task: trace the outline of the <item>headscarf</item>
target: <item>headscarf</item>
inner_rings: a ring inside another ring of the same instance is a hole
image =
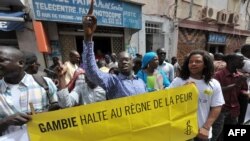
[[[157,57],[157,54],[154,52],[150,52],[146,53],[143,57],[142,62],[142,69],[146,68],[149,63],[156,57]]]

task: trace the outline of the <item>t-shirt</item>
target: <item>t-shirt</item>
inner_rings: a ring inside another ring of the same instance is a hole
[[[198,99],[198,125],[200,129],[203,126],[207,119],[210,111],[210,107],[222,106],[225,103],[221,88],[220,84],[217,80],[213,79],[208,83],[210,84],[206,84],[204,80],[199,80],[189,77],[189,79],[185,80],[184,80],[179,77],[176,77],[170,85],[171,88],[181,86],[185,84],[190,81],[195,83],[195,84],[198,89],[199,94]],[[212,136],[212,129],[210,129],[209,134],[209,138],[213,137]]]

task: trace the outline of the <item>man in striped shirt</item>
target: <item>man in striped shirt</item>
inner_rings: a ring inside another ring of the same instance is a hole
[[[49,92],[46,93],[45,89],[38,84],[30,74],[25,73],[24,69],[25,65],[25,58],[23,53],[19,50],[15,48],[3,46],[0,46],[0,75],[4,76],[2,80],[0,80],[0,135],[8,134],[9,133],[21,129],[24,124],[28,122],[32,118],[28,114],[32,111],[28,103],[32,103],[36,112],[43,112],[48,110],[49,105],[49,101],[56,102],[58,101],[57,94],[56,96],[57,89],[51,79],[45,78],[49,88]]]

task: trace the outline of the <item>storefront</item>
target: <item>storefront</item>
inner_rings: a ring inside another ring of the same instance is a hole
[[[81,53],[82,51],[83,31],[81,21],[82,23],[82,16],[86,15],[89,7],[89,0],[74,0],[76,1],[62,0],[58,1],[52,0],[32,0],[32,6],[33,11],[34,19],[43,23],[51,50],[50,56],[61,56],[64,61],[68,59],[68,54],[70,50],[75,49]],[[97,18],[98,22],[98,26],[96,31],[94,35],[95,47],[95,52],[100,51],[104,54],[108,54],[113,52],[117,53],[125,49],[124,40],[127,38],[131,38],[126,36],[125,31],[129,29],[137,30],[141,30],[141,5],[134,4],[132,3],[114,0],[96,0],[94,7],[94,14]]]
[[[179,26],[180,26],[179,31],[178,38],[177,57],[180,62],[184,62],[183,61],[186,55],[192,51],[192,50],[199,49],[205,50],[212,53],[216,53],[220,52],[226,54],[232,53],[236,50],[240,48],[246,42],[246,38],[250,35],[249,31],[240,30],[233,27],[223,26],[214,24],[214,25],[209,24],[201,22],[189,21],[182,21]]]

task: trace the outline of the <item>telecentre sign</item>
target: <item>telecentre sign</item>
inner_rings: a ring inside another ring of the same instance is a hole
[[[94,4],[94,14],[97,18],[98,22],[98,25],[112,26],[132,28],[141,29],[141,7],[142,6],[116,0],[96,0]],[[39,20],[52,21],[64,22],[77,23],[82,23],[82,16],[85,16],[87,14],[89,6],[90,5],[89,0],[33,0],[33,10],[35,17],[35,19]]]

